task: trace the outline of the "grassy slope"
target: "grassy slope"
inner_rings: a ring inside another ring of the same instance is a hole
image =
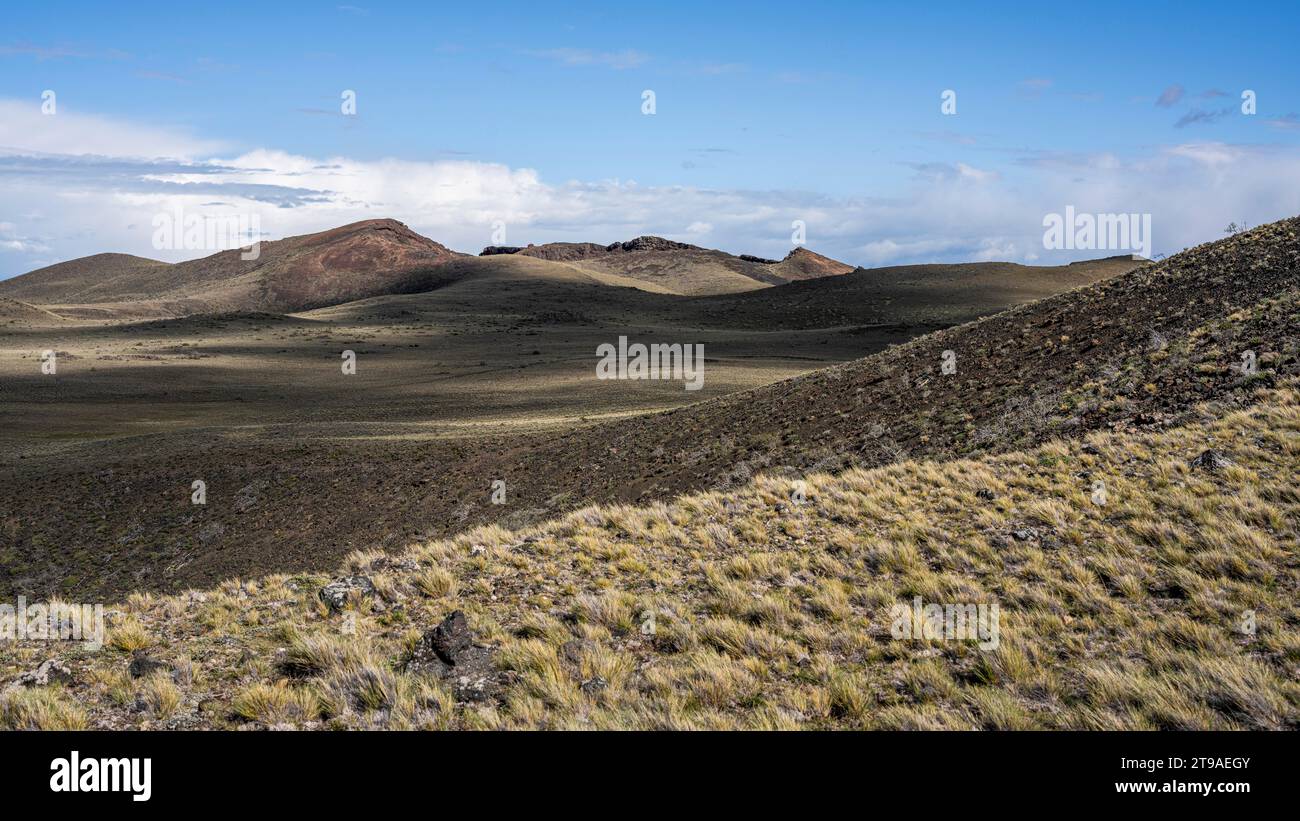
[[[691,495],[666,505],[591,507],[524,533],[488,527],[418,547],[399,560],[378,552],[353,555],[346,570],[372,575],[379,594],[354,600],[349,613],[329,615],[315,595],[328,576],[275,576],[172,597],[133,596],[112,619],[109,645],[95,652],[70,644],[0,645],[4,679],[55,655],[74,668],[74,684],[0,695],[0,727],[165,727],[286,725],[295,727],[1002,728],[1295,728],[1300,726],[1300,566],[1294,549],[1300,536],[1300,391],[1291,379],[1240,411],[1200,405],[1195,422],[1156,433],[1103,433],[977,460],[915,461],[800,480],[761,478],[734,492]],[[456,608],[464,610],[480,641],[494,648],[499,698],[459,702],[446,682],[397,671],[422,631]],[[916,596],[933,603],[998,602],[1002,613],[999,647],[985,653],[971,642],[892,639],[888,607]],[[127,673],[128,651],[144,647],[174,670],[133,681]],[[1214,473],[1188,463],[1209,446],[1236,463]],[[1106,504],[1095,505],[1090,489],[1099,478],[1108,486]],[[656,613],[652,637],[637,629],[647,609]],[[1256,635],[1239,630],[1246,610],[1256,613]]]

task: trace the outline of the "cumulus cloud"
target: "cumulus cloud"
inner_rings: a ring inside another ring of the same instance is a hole
[[[4,133],[28,145],[0,150],[0,273],[10,275],[79,256],[111,250],[176,261],[201,254],[152,248],[152,217],[175,208],[216,216],[256,214],[267,239],[313,232],[364,219],[390,216],[455,249],[474,252],[491,243],[495,224],[505,223],[508,244],[556,241],[612,242],[648,233],[776,259],[790,250],[791,222],[805,221],[809,247],[852,263],[870,265],[1002,259],[1057,264],[1098,253],[1044,250],[1042,218],[1072,205],[1080,213],[1152,213],[1155,250],[1169,252],[1216,237],[1229,219],[1260,223],[1300,213],[1300,149],[1193,141],[1137,154],[1018,152],[996,167],[958,162],[910,163],[917,174],[899,188],[853,197],[832,197],[810,191],[714,189],[692,186],[646,186],[629,179],[550,181],[539,170],[456,158],[358,160],[347,156],[310,157],[266,148],[222,156],[206,154],[211,144],[188,135],[90,118],[83,122],[102,126],[98,135],[84,127],[46,136],[63,150],[36,150],[37,139],[16,128]]]

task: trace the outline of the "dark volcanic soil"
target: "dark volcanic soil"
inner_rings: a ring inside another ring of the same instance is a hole
[[[527,523],[591,501],[645,501],[743,481],[758,472],[807,470],[1001,450],[1112,426],[1148,427],[1175,424],[1203,401],[1246,405],[1257,387],[1297,370],[1299,220],[1286,220],[1198,248],[1106,281],[927,336],[859,361],[666,412],[590,425],[560,433],[426,440],[337,438],[324,448],[293,429],[195,431],[181,450],[141,440],[141,451],[89,470],[75,467],[6,465],[0,483],[5,489],[3,589],[52,589],[65,596],[111,596],[137,588],[171,590],[267,571],[332,566],[352,548],[397,547],[420,535],[451,532],[482,522]],[[189,504],[190,481],[200,475],[208,484],[208,503],[201,508]],[[507,504],[491,505],[491,484],[499,478],[507,482]],[[1244,373],[1240,367],[1244,350],[1255,351],[1257,373]],[[944,351],[955,356],[956,373],[943,374]]]

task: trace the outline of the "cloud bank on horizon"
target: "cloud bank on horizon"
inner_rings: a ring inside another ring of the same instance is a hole
[[[821,17],[760,8],[725,18],[745,37],[776,37],[766,55],[696,35],[720,30],[712,8],[611,33],[597,6],[552,20],[507,3],[530,42],[505,42],[493,14],[439,20],[434,38],[417,18],[394,27],[396,7],[339,7],[315,16],[308,27],[317,51],[285,56],[283,44],[257,42],[281,25],[273,18],[234,41],[206,35],[204,56],[157,44],[142,18],[79,31],[75,19],[46,41],[16,13],[15,40],[0,47],[0,278],[87,254],[115,251],[173,261],[212,252],[154,248],[153,221],[157,214],[256,215],[265,240],[313,232],[364,219],[390,216],[457,250],[475,252],[489,244],[622,240],[646,233],[735,252],[778,258],[792,248],[792,222],[801,221],[812,249],[860,265],[1001,260],[1057,264],[1109,252],[1044,248],[1044,217],[1065,212],[1150,214],[1154,253],[1168,253],[1221,236],[1227,222],[1256,224],[1300,213],[1300,108],[1286,37],[1268,30],[1240,54],[1198,58],[1191,33],[1155,44],[1145,73],[1096,66],[1045,72],[1089,40],[1088,20],[1017,50],[1028,62],[1041,50],[1044,64],[998,73],[962,62],[971,43],[913,37],[910,51],[891,52],[915,24],[901,12],[826,11]],[[985,49],[1025,33],[954,7],[951,21]],[[854,31],[883,38],[872,53],[891,66],[849,64],[829,46]],[[457,82],[414,91],[397,79],[426,69]],[[261,93],[234,100],[212,91],[255,74]],[[1120,51],[1134,35],[1094,21]],[[815,36],[827,49],[793,51],[781,44]],[[1248,115],[1240,98],[1247,83],[1263,97]],[[338,96],[355,87],[359,110],[345,114]],[[59,90],[57,112],[43,112],[45,88]],[[658,111],[646,114],[643,93],[653,88]],[[943,92],[955,87],[953,112],[945,112]],[[392,47],[377,50],[367,37],[381,34]],[[276,71],[311,63],[320,73]]]

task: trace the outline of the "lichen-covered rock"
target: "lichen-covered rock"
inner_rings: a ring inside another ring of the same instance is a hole
[[[17,677],[11,686],[24,687],[41,687],[59,683],[67,684],[73,682],[73,675],[71,669],[65,664],[55,659],[50,659],[41,663],[35,670],[24,673]]]
[[[374,594],[375,590],[372,580],[366,576],[355,575],[342,577],[331,582],[320,590],[319,597],[326,605],[332,614],[342,611],[350,600],[356,599]]]
[[[406,672],[433,676],[449,683],[457,701],[485,701],[497,698],[503,690],[505,673],[498,670],[495,664],[496,650],[476,643],[463,612],[456,610],[421,636],[405,666]]]

